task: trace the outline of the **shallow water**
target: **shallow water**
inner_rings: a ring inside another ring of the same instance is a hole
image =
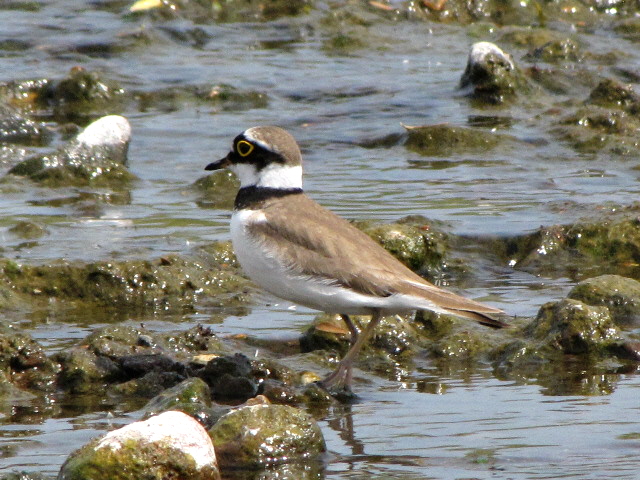
[[[318,6],[310,15],[259,23],[195,24],[184,19],[159,22],[124,15],[128,4],[94,2],[90,6],[64,1],[41,5],[38,11],[3,9],[0,40],[23,39],[30,47],[20,51],[0,51],[0,81],[64,77],[75,64],[117,81],[127,90],[146,92],[175,87],[229,84],[239,89],[261,91],[269,97],[268,107],[227,111],[213,105],[176,102],[171,108],[124,109],[134,131],[128,157],[130,168],[140,179],[129,192],[131,201],[90,208],[63,200],[92,192],[88,189],[4,188],[0,200],[0,236],[5,256],[29,264],[64,259],[154,258],[169,253],[183,253],[214,240],[228,240],[228,211],[202,208],[192,182],[204,175],[203,166],[227,153],[232,138],[250,125],[277,124],[291,131],[304,149],[307,192],[324,205],[349,218],[393,221],[414,213],[445,224],[450,233],[468,235],[519,234],[546,225],[572,222],[608,205],[628,204],[640,194],[638,158],[613,158],[577,153],[548,133],[554,114],[550,107],[569,99],[584,101],[591,89],[578,84],[569,96],[542,97],[506,108],[476,108],[456,90],[472,42],[496,38],[501,29],[492,25],[474,30],[487,32],[482,38],[465,27],[420,21],[394,21],[372,9],[376,24],[373,44],[344,56],[322,51],[322,35],[311,26],[327,5]],[[355,386],[361,397],[357,404],[330,413],[321,423],[330,453],[325,474],[326,479],[392,478],[633,479],[640,464],[640,377],[634,374],[583,381],[612,383],[609,395],[579,396],[551,394],[546,387],[497,380],[488,372],[443,372],[426,363],[396,380],[369,379]],[[92,437],[130,420],[126,408],[108,405],[92,411],[64,404],[56,415],[40,417],[37,406],[17,408],[0,423],[0,471],[26,470],[55,475],[67,455]],[[402,126],[443,123],[466,126],[486,123],[518,139],[518,144],[490,151],[434,158],[420,156],[399,145],[385,148],[362,148],[367,141],[403,131]],[[477,271],[463,293],[476,298],[489,298],[492,304],[518,316],[535,314],[541,303],[564,296],[573,283],[566,278],[542,278],[511,269],[508,265],[488,264]],[[242,333],[274,339],[296,338],[315,314],[257,295],[254,309],[244,317],[230,317],[211,326],[220,336]],[[11,318],[54,352],[113,319],[61,318]],[[212,313],[203,308],[193,315],[127,319],[156,330],[170,330],[210,322]],[[553,28],[578,37],[596,54],[614,50],[610,31],[575,32],[575,26],[559,24]],[[27,246],[7,230],[22,219],[47,225],[48,235]],[[116,53],[98,47],[139,31],[149,32],[153,42]],[[615,50],[622,53],[626,65],[640,65],[638,45],[616,36]],[[596,63],[579,65],[588,72],[608,72],[608,66]],[[2,174],[16,161],[3,153]],[[527,50],[509,47],[517,63]],[[52,145],[39,149],[47,152],[64,139],[57,135]],[[195,30],[203,32],[201,43],[191,40]]]

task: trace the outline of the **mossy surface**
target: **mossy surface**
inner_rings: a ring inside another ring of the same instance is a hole
[[[273,465],[301,462],[310,462],[326,450],[323,436],[317,423],[305,412],[293,407],[282,405],[257,405],[236,409],[223,416],[209,431],[221,468],[242,469],[260,469]]]
[[[99,439],[88,444],[70,456],[62,467],[57,480],[165,480],[171,478],[186,478],[196,480],[219,480],[219,475],[216,469],[210,467],[198,468],[194,459],[186,453],[172,447],[168,444],[149,443],[132,440],[122,442],[122,447],[117,450],[108,447],[96,448]]]

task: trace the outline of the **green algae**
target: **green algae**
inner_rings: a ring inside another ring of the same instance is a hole
[[[106,447],[96,449],[99,440],[95,440],[71,455],[63,465],[58,476],[58,480],[85,480],[89,479],[120,480],[164,480],[170,478],[187,478],[195,480],[219,480],[219,475],[216,469],[211,467],[198,468],[195,460],[188,454],[166,444],[162,446],[139,441],[130,440],[122,442],[122,447],[117,450]]]
[[[200,420],[209,415],[205,412],[211,407],[211,392],[207,384],[199,378],[189,378],[171,388],[166,389],[149,401],[143,409],[145,418],[170,410],[176,410],[181,411]]]
[[[85,303],[89,305],[99,305],[109,308],[125,308],[140,311],[163,311],[193,309],[201,298],[213,298],[228,304],[239,304],[238,293],[248,282],[231,267],[223,264],[213,268],[198,261],[177,256],[168,256],[157,260],[149,261],[101,262],[87,264],[60,262],[41,266],[21,265],[6,260],[0,263],[3,274],[0,280],[18,294],[38,298],[52,298]]]
[[[616,324],[623,326],[633,324],[639,324],[640,318],[640,282],[617,275],[603,275],[597,277],[584,280],[575,285],[569,293],[568,298],[579,300],[589,305],[596,306],[602,305],[607,307]]]
[[[406,148],[423,156],[440,156],[447,157],[455,154],[479,152],[484,152],[498,147],[507,145],[512,140],[509,136],[479,129],[456,126],[444,124],[413,127],[406,127],[408,134],[405,144]]]
[[[257,405],[238,408],[220,418],[216,424],[209,430],[221,469],[258,469],[281,464],[301,462],[311,462],[326,450],[324,439],[317,423],[304,411],[286,405]]]

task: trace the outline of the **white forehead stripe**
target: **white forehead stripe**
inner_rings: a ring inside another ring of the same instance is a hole
[[[243,134],[246,139],[252,142],[269,151],[273,151],[273,147],[263,141],[259,134],[259,128],[253,127],[244,131]]]

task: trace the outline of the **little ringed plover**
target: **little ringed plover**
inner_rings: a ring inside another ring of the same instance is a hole
[[[240,185],[231,219],[231,237],[237,259],[249,277],[267,291],[283,299],[324,312],[340,314],[351,333],[351,347],[334,372],[321,381],[324,388],[350,391],[352,365],[358,352],[383,316],[418,310],[426,310],[459,316],[497,329],[508,325],[493,317],[502,310],[467,299],[433,285],[409,269],[368,236],[344,219],[327,210],[305,195],[302,188],[302,156],[296,141],[287,131],[275,126],[261,126],[247,129],[234,139],[232,150],[222,159],[206,166],[206,170],[229,168],[239,177]],[[360,334],[348,315],[371,315],[371,320]]]

